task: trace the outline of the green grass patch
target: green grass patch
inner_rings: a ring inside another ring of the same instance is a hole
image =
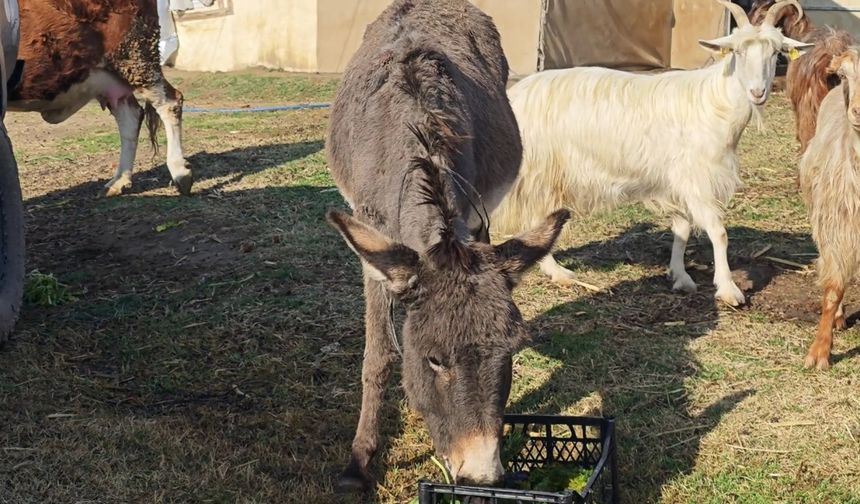
[[[25,303],[37,306],[55,306],[74,301],[77,298],[73,295],[69,286],[60,282],[53,274],[46,274],[42,273],[37,270],[33,270],[25,276],[24,299]]]

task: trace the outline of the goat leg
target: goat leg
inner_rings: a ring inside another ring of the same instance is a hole
[[[690,293],[696,292],[697,286],[685,269],[685,251],[691,230],[691,226],[689,222],[686,218],[679,216],[674,216],[672,224],[672,229],[674,237],[670,263],[670,270],[673,282],[673,290]]]
[[[830,365],[829,361],[832,345],[832,336],[833,330],[842,301],[844,294],[844,287],[840,285],[838,286],[834,283],[828,283],[825,287],[822,302],[822,310],[815,341],[812,344],[805,360],[805,367],[810,368],[815,367],[819,370],[823,371],[829,369]],[[844,325],[844,316],[841,321]]]

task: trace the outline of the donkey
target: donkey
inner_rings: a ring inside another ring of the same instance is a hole
[[[511,389],[512,355],[529,336],[511,293],[523,272],[549,252],[570,214],[560,209],[532,230],[499,245],[490,246],[487,214],[502,198],[517,176],[522,150],[516,122],[504,92],[509,70],[492,20],[465,0],[396,0],[367,28],[362,45],[348,66],[333,107],[327,144],[329,165],[338,188],[353,210],[353,216],[331,210],[327,218],[361,259],[364,276],[366,343],[362,373],[362,405],[349,464],[336,482],[340,491],[368,490],[371,480],[367,467],[378,447],[378,419],[389,372],[400,350],[391,314],[395,300],[407,309],[402,331],[402,381],[409,403],[425,420],[436,451],[458,484],[493,484],[503,476],[499,453],[503,411]]]

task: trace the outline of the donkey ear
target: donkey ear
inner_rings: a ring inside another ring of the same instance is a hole
[[[516,284],[519,280],[520,275],[549,253],[554,245],[564,225],[570,217],[570,212],[565,209],[560,209],[548,216],[544,222],[535,228],[519,235],[495,247],[496,254],[500,259],[502,271],[510,276]]]
[[[351,249],[361,258],[366,271],[372,279],[382,282],[395,294],[401,294],[415,285],[417,278],[418,253],[404,245],[393,242],[383,234],[371,227],[344,213],[330,210],[327,214],[327,221],[340,232]]]

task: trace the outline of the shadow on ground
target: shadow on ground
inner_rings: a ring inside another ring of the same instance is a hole
[[[703,407],[694,407],[687,396],[688,380],[719,380],[719,370],[709,369],[696,360],[689,348],[693,340],[718,328],[720,307],[713,301],[712,255],[708,239],[692,240],[687,258],[691,275],[701,288],[696,294],[684,295],[671,292],[671,283],[663,274],[605,286],[611,291],[592,294],[552,308],[529,322],[535,340],[532,348],[519,355],[521,375],[515,377],[527,391],[509,408],[513,412],[559,413],[577,405],[588,414],[616,416],[618,424],[618,454],[622,502],[657,502],[664,484],[693,470],[702,438],[717,426],[722,418],[756,390],[743,387]],[[752,255],[770,245],[766,257],[785,257],[804,265],[810,262],[812,255],[791,255],[815,252],[809,235],[764,231],[743,227],[730,229],[730,263],[735,271],[735,280],[748,296],[749,305],[741,310],[773,310],[776,306],[795,314],[807,311],[808,297],[815,298],[814,276],[797,274],[791,267]],[[556,257],[575,272],[579,270],[616,271],[622,264],[667,267],[671,246],[672,234],[641,223],[613,238],[562,251]],[[544,368],[548,373],[537,387],[529,386],[531,370]],[[786,292],[795,298],[788,307]]]
[[[87,183],[24,201],[27,214],[28,268],[51,273],[70,286],[78,300],[53,307],[25,306],[14,339],[0,350],[0,425],[0,446],[26,446],[18,458],[0,457],[0,499],[12,502],[72,502],[91,499],[130,502],[159,496],[178,501],[236,501],[241,496],[274,503],[331,496],[331,502],[343,502],[331,493],[333,478],[346,463],[360,405],[360,372],[363,343],[361,276],[358,261],[324,220],[325,210],[345,204],[328,184],[219,190],[246,177],[319,152],[323,142],[261,146],[190,157],[199,180],[228,177],[213,188],[189,197],[153,195],[97,199],[102,182]],[[384,440],[402,431],[397,386],[393,380],[382,428]],[[170,178],[164,165],[134,175],[135,191],[162,187]],[[377,460],[387,458],[385,443]]]

